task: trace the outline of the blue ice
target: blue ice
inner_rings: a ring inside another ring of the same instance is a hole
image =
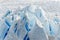
[[[53,20],[47,18],[46,13],[44,12],[44,10],[42,10],[42,8],[41,9],[38,6],[34,6],[34,7],[32,5],[28,5],[28,6],[22,8],[22,9],[18,9],[16,11],[15,10],[13,11],[12,10],[10,11],[10,10],[7,11],[6,14],[4,14],[4,16],[1,18],[1,20],[0,20],[0,40],[48,40],[49,39],[48,36],[51,36],[51,37],[54,36],[54,37],[60,33],[58,31],[59,31],[59,28],[60,26],[57,25],[55,22],[58,22],[59,25],[60,20],[58,18],[53,18]],[[40,23],[41,24],[40,26],[37,24],[37,20],[39,20],[39,22],[42,22]],[[42,28],[41,28],[41,25],[42,25]],[[38,19],[36,20],[36,19]],[[34,8],[35,7],[35,8]],[[58,26],[58,27],[57,26]],[[59,36],[60,36],[60,35]]]

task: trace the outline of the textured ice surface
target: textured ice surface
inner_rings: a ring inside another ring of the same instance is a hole
[[[13,1],[6,2],[8,1],[5,2],[1,1],[0,8],[0,16],[1,14],[0,19],[0,40],[60,40],[60,14],[58,13],[60,13],[58,9],[60,8],[58,7],[55,7],[55,4],[60,4],[60,3],[56,2],[52,2],[48,3],[49,2],[43,3],[43,1],[41,5],[41,2],[39,6],[38,2],[37,0],[37,4],[34,3],[34,1],[31,5],[29,0],[27,4],[26,1],[24,5],[24,3],[22,4],[21,5],[22,1],[25,1],[23,0],[22,0],[20,4],[18,3],[21,1],[17,2],[19,1],[11,2]],[[50,7],[51,5],[51,9]],[[58,8],[56,9],[54,8]]]

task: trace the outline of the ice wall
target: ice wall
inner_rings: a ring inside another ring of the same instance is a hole
[[[54,1],[54,0],[53,1],[47,0],[46,1],[40,0],[39,1],[35,0],[36,1],[32,0],[25,0],[27,1],[23,0],[22,1],[20,0],[15,0],[17,1],[13,0],[7,0],[5,1],[1,0],[0,3],[0,40],[59,40],[60,38],[60,30],[59,32],[60,28],[60,13],[59,9],[60,9],[59,5],[60,3],[58,1]]]

